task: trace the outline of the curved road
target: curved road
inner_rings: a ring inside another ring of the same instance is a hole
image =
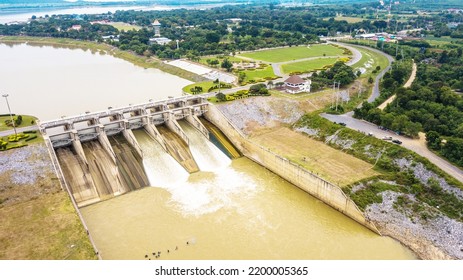
[[[343,115],[332,115],[324,113],[321,116],[333,122],[341,123],[342,122],[346,124],[346,127],[365,133],[372,133],[374,137],[381,139],[385,136],[389,136],[393,138],[402,141],[402,146],[426,158],[441,169],[459,181],[463,183],[463,171],[442,158],[438,156],[428,149],[427,147],[424,133],[420,133],[420,139],[412,139],[398,135],[391,131],[380,130],[377,125],[363,120],[356,119],[352,117],[353,113],[350,112]]]
[[[385,136],[389,136],[402,141],[402,146],[426,158],[445,172],[459,181],[463,183],[463,170],[457,167],[435,154],[427,148],[424,133],[420,133],[420,137],[418,140],[396,135],[395,133],[379,129],[376,125],[363,120],[353,118],[353,112],[349,112],[342,115],[333,115],[322,113],[321,116],[333,122],[341,123],[339,122],[346,123],[346,127],[365,133],[372,133],[374,137],[381,138]],[[390,68],[391,64],[394,60],[391,56],[384,53],[378,50],[361,46],[363,48],[370,50],[385,56],[389,62],[389,66],[384,69],[375,79],[375,84],[373,88],[371,96],[368,98],[368,102],[373,102],[379,95],[379,81]]]

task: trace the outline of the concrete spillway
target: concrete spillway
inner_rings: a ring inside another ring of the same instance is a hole
[[[211,171],[223,167],[227,166],[232,162],[229,158],[213,144],[199,131],[186,121],[184,120],[177,121],[185,133],[188,137],[190,143],[189,147],[192,153],[194,158],[198,165],[201,171]]]
[[[100,201],[100,198],[88,168],[81,158],[76,155],[72,147],[64,147],[56,150],[57,157],[71,192],[75,200],[79,207]]]
[[[91,141],[82,143],[83,148],[96,189],[101,199],[106,199],[129,191],[129,189],[123,185],[116,165],[114,162],[98,141]]]
[[[142,160],[138,154],[130,145],[123,135],[119,134],[117,135],[108,137],[115,154],[116,158],[116,162],[119,172],[121,178],[124,185],[126,189],[131,190],[135,190],[149,185],[149,182],[144,170]]]
[[[201,122],[207,129],[210,133],[210,141],[217,146],[231,158],[234,159],[241,157],[241,153],[239,151],[221,131],[213,124],[207,120],[203,118],[199,118]]]
[[[158,130],[164,139],[168,152],[190,173],[199,171],[199,168],[192,155],[189,148],[187,143],[180,137],[175,133],[169,129],[165,126],[162,125],[157,127]]]

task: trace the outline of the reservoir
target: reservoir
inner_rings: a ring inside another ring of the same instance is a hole
[[[83,142],[83,150],[89,163],[87,171],[79,169],[82,164],[69,147],[57,152],[67,180],[77,180],[76,188],[88,188],[87,199],[112,197],[80,208],[100,255],[104,259],[144,259],[147,254],[153,259],[153,252],[161,252],[160,260],[194,259],[415,259],[414,254],[393,239],[377,235],[259,165],[244,157],[231,160],[186,121],[178,120],[179,124],[189,139],[189,148],[200,171],[190,174],[141,128],[132,131],[143,152],[143,159],[134,159],[125,142],[115,136],[109,139],[116,154],[116,163],[106,156],[97,142]],[[189,81],[155,70],[146,70],[107,55],[93,54],[88,51],[43,47],[34,47],[22,44],[13,46],[0,45],[1,78],[11,96],[10,103],[15,112],[36,115],[45,120],[90,111],[104,110],[109,106],[117,106],[180,95],[181,89]],[[126,173],[133,168],[143,169],[140,176],[120,175],[111,177],[116,166]],[[148,182],[148,187],[138,187],[137,183]],[[86,185],[92,176],[93,183]]]
[[[12,111],[17,114],[33,115],[42,120],[58,119],[62,116],[78,115],[90,111],[100,111],[105,110],[109,107],[117,107],[146,102],[150,99],[157,100],[166,99],[170,96],[181,96],[181,88],[192,82],[156,69],[145,69],[110,55],[78,49],[70,49],[47,46],[33,46],[25,44],[18,44],[12,45],[0,44],[0,78],[2,94],[8,93]]]

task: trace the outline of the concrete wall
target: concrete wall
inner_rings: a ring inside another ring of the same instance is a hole
[[[83,227],[87,234],[90,242],[91,243],[98,258],[100,260],[102,259],[97,248],[95,243],[91,235],[83,217],[78,206],[74,197],[65,179],[53,146],[48,136],[43,135],[44,141],[48,149],[50,157],[52,161],[53,166],[57,175],[62,189],[67,191],[73,206],[78,215]]]
[[[210,105],[207,112],[204,116],[219,128],[240,151],[247,157],[265,167],[320,200],[373,231],[380,234],[372,222],[366,219],[364,215],[350,198],[345,195],[341,188],[321,178],[283,157],[272,152],[266,148],[255,143],[250,140],[238,129],[219,111],[217,107]]]

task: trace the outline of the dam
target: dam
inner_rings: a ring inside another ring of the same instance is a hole
[[[188,96],[118,108],[40,123],[40,127],[63,186],[69,193],[83,219],[100,257],[107,259],[143,259],[148,255],[154,259],[153,252],[162,252],[162,259],[414,259],[411,252],[392,239],[378,235],[359,210],[329,182],[305,173],[247,142],[217,110],[202,97]],[[291,177],[297,172],[297,181]]]

